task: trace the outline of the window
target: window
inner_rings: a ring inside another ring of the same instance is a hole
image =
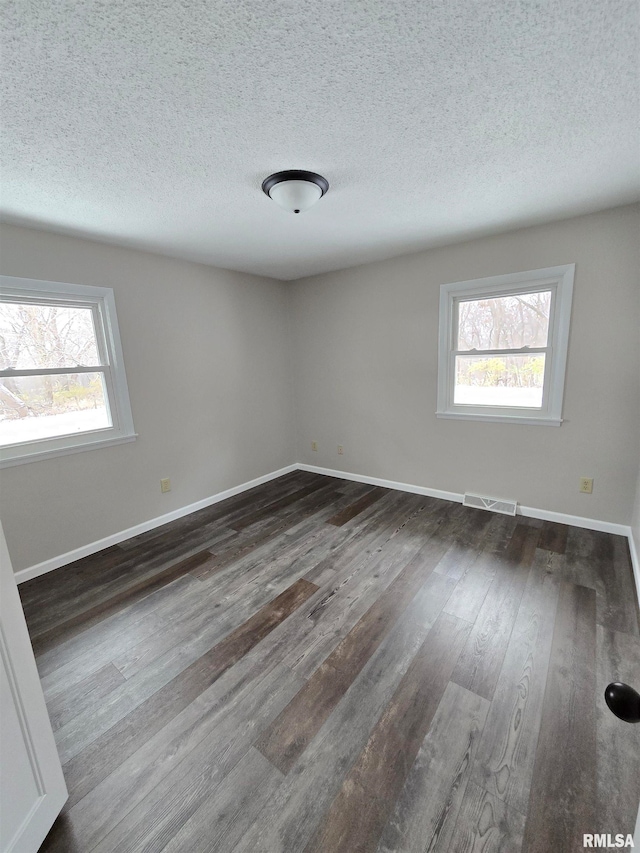
[[[2,467],[56,455],[94,448],[135,439],[112,289],[23,279],[0,276],[0,463]]]
[[[575,264],[451,284],[441,286],[440,307],[438,391],[437,417],[535,424],[561,425],[562,407],[572,293]]]

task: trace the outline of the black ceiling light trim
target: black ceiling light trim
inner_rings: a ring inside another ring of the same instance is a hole
[[[321,197],[329,190],[329,182],[322,176],[313,172],[302,170],[285,170],[271,175],[264,180],[262,184],[262,189],[267,196],[270,196],[270,191],[275,185],[284,181],[307,181],[317,185],[321,190]]]

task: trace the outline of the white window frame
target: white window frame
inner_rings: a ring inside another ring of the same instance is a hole
[[[575,264],[554,267],[441,285],[440,295],[437,418],[443,418],[494,422],[561,426]],[[548,339],[546,347],[503,350],[456,351],[453,346],[457,338],[457,305],[461,301],[526,293],[543,290],[552,292]],[[455,355],[473,355],[477,353],[494,355],[546,353],[542,408],[454,405]]]
[[[68,435],[34,440],[10,445],[0,448],[0,469],[37,460],[134,441],[136,437],[130,403],[113,290],[110,288],[0,276],[0,289],[3,299],[48,304],[66,304],[92,309],[99,356],[106,389],[106,402],[112,423],[111,427]],[[68,368],[22,371],[0,371],[0,377],[31,374],[78,372]],[[95,372],[95,367],[80,370]]]

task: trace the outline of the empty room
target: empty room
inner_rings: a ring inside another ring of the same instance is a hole
[[[0,853],[563,853],[640,846],[640,0],[13,0],[3,8],[0,233]]]

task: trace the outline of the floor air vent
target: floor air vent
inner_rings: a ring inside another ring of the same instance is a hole
[[[517,503],[516,501],[509,501],[486,497],[465,493],[463,501],[464,506],[483,509],[493,512],[515,516]]]

